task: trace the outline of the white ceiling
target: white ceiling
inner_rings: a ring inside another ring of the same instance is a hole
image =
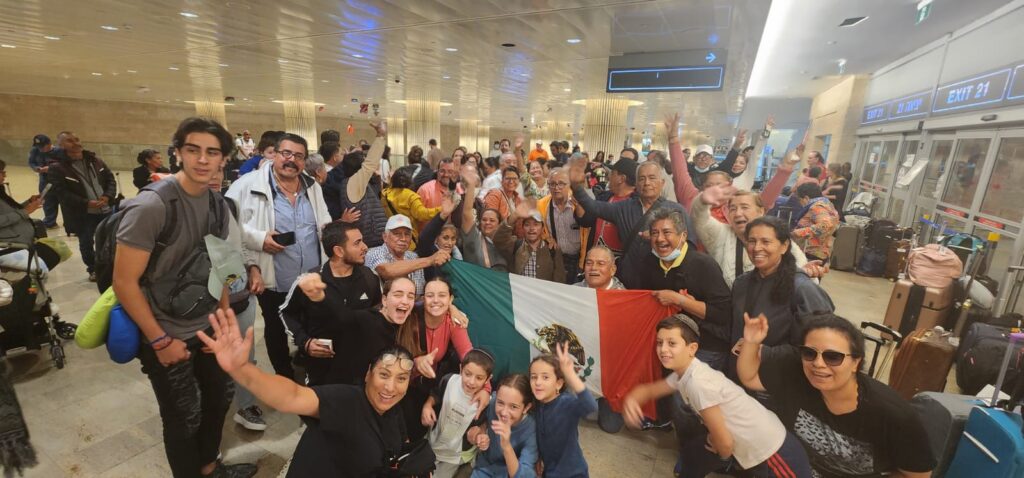
[[[728,49],[727,77],[722,92],[615,95],[645,102],[630,111],[630,122],[639,129],[662,120],[663,112],[683,111],[690,128],[708,129],[736,121],[770,3],[762,0],[433,0],[296,0],[140,2],[136,0],[32,0],[0,4],[0,42],[17,47],[0,49],[5,72],[0,78],[0,92],[110,100],[175,103],[235,96],[237,109],[280,113],[283,108],[272,100],[299,99],[324,103],[326,115],[348,116],[358,114],[351,98],[381,105],[381,115],[402,115],[404,107],[393,100],[419,99],[438,100],[454,104],[442,111],[443,122],[472,118],[494,126],[518,127],[531,121],[581,122],[584,107],[571,105],[574,99],[604,98],[608,57],[626,53],[715,48]],[[516,43],[514,49],[499,46],[506,42]],[[582,39],[577,45],[566,42],[570,38]]]
[[[846,74],[869,74],[929,43],[993,11],[1011,0],[933,0],[930,16],[920,25],[915,25],[918,0],[774,0],[748,91],[748,97],[812,97],[840,82],[838,59],[846,59]],[[865,21],[850,27],[838,27],[845,18],[867,16]]]

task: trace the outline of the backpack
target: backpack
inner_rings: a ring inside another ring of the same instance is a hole
[[[166,247],[175,240],[178,231],[177,210],[176,204],[179,199],[173,183],[166,181],[157,181],[142,189],[157,193],[166,206],[164,226],[158,236],[140,283],[150,303],[163,312],[173,317],[189,320],[201,317],[217,306],[220,297],[214,297],[207,289],[211,264],[205,241],[201,241],[181,262],[176,272],[156,278],[149,277],[149,273]],[[101,291],[111,286],[116,248],[116,237],[124,212],[118,211],[104,219],[97,227],[95,236],[96,252],[95,270],[97,274],[97,284]],[[218,195],[210,193],[209,197],[210,209],[207,232],[219,236],[224,224],[223,208]]]

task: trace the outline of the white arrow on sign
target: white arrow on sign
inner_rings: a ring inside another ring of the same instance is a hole
[[[708,63],[711,63],[715,61],[716,57],[716,56],[713,52],[709,52],[705,58]]]

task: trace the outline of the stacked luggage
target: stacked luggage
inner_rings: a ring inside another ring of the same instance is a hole
[[[887,276],[887,270],[891,275],[890,279],[896,279],[903,269],[902,265],[909,253],[911,245],[909,240],[913,237],[913,230],[909,228],[902,228],[892,221],[881,219],[871,220],[864,229],[864,242],[860,256],[857,261],[856,272],[860,275],[875,277]],[[891,257],[893,263],[889,265]]]

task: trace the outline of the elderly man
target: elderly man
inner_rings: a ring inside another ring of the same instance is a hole
[[[457,185],[459,178],[455,163],[452,158],[444,158],[439,160],[436,173],[436,179],[427,182],[420,187],[417,192],[426,208],[435,208],[440,207],[443,199],[457,189]]]
[[[649,245],[638,237],[644,229],[647,218],[657,210],[664,208],[675,210],[688,222],[688,218],[682,206],[661,197],[664,181],[661,167],[655,163],[645,162],[637,168],[637,194],[625,200],[614,203],[601,202],[590,198],[584,187],[585,173],[585,160],[581,157],[571,161],[569,177],[573,186],[573,195],[586,213],[580,220],[581,225],[593,225],[598,218],[607,220],[617,226],[624,253],[621,266],[618,271],[618,276],[627,288],[640,288],[644,271],[640,264],[643,259],[651,253]]]
[[[564,282],[565,276],[562,254],[543,238],[543,225],[541,215],[527,204],[523,203],[516,207],[512,215],[500,225],[494,237],[494,245],[510,265],[509,272],[525,276],[556,282]],[[523,233],[522,237],[515,236],[513,232],[517,222],[522,224]]]
[[[236,140],[236,146],[243,155],[247,158],[251,157],[255,149],[255,143],[250,134],[249,130],[244,130],[241,137]]]
[[[65,131],[58,134],[57,141],[60,148],[51,153],[54,161],[50,162],[47,172],[48,182],[53,185],[51,193],[58,198],[67,232],[78,236],[80,251],[88,272],[90,281],[95,282],[97,278],[94,269],[95,261],[94,238],[96,226],[112,212],[112,203],[118,193],[114,176],[106,164],[92,152],[84,150],[80,140],[74,132]]]
[[[569,178],[567,173],[562,168],[557,168],[551,172],[548,180],[549,194],[537,202],[537,209],[541,215],[545,234],[557,244],[562,255],[565,268],[566,283],[572,284],[576,282],[580,267],[581,257],[584,251],[583,246],[587,241],[588,228],[581,228],[577,220],[577,202],[571,196]]]
[[[528,161],[532,162],[540,159],[547,160],[550,158],[546,150],[544,150],[542,141],[535,141],[535,148],[529,152],[528,157]]]
[[[583,280],[573,284],[580,287],[587,287],[600,290],[620,290],[625,288],[621,282],[615,275],[617,268],[615,264],[615,257],[611,249],[602,245],[596,245],[587,254],[584,264]]]
[[[450,253],[445,250],[439,250],[429,257],[421,258],[409,248],[412,240],[412,221],[406,216],[399,213],[390,217],[387,221],[383,235],[383,244],[368,251],[365,258],[365,265],[379,276],[382,280],[386,281],[401,277],[408,277],[416,284],[417,296],[422,296],[425,285],[425,281],[423,269],[433,266],[440,266],[450,260]]]
[[[608,184],[608,190],[595,194],[595,199],[603,202],[614,203],[629,199],[636,192],[636,180],[637,162],[625,157],[615,162],[609,169]],[[602,219],[597,219],[591,233],[587,235],[587,246],[601,245],[606,246],[611,250],[617,259],[623,254],[623,244],[619,237],[618,228],[609,221]]]
[[[289,352],[285,327],[278,312],[297,277],[306,272],[319,270],[327,258],[320,246],[322,227],[332,221],[321,188],[317,181],[303,173],[308,153],[306,140],[297,134],[286,133],[277,140],[275,147],[277,153],[271,164],[242,177],[231,185],[225,196],[236,202],[243,233],[244,254],[254,255],[257,267],[250,269],[250,290],[257,295],[265,322],[264,337],[271,363],[277,374],[293,379],[295,375]]]

